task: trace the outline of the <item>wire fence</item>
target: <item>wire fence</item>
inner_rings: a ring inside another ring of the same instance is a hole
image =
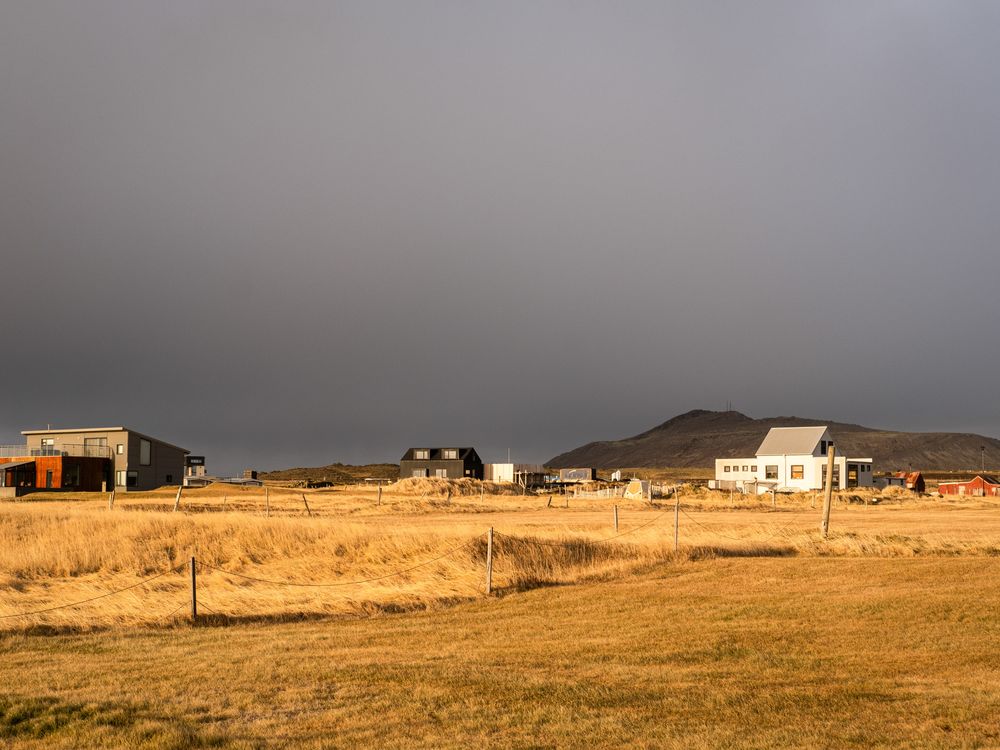
[[[490,529],[449,548],[431,558],[377,575],[347,580],[321,581],[296,581],[239,572],[205,562],[198,562],[195,557],[133,583],[110,590],[94,596],[45,607],[0,615],[2,621],[39,617],[63,610],[78,608],[91,603],[143,588],[157,580],[189,568],[191,581],[190,597],[159,617],[163,620],[173,620],[190,603],[192,619],[196,619],[199,607],[217,616],[225,616],[220,608],[208,606],[197,598],[196,570],[209,571],[224,578],[229,577],[259,585],[309,589],[327,589],[363,585],[397,578],[427,567],[463,552],[472,552],[472,560],[479,565],[485,564],[486,576],[485,593],[492,592],[493,550],[494,536],[518,543],[553,548],[576,549],[604,545],[625,539],[650,528],[673,515],[674,553],[679,551],[681,518],[710,538],[743,544],[760,545],[780,537],[789,538],[795,535],[818,535],[818,526],[814,529],[785,525],[770,529],[768,535],[762,537],[759,530],[746,536],[735,536],[714,528],[688,511],[677,499],[674,505],[656,513],[653,517],[622,531],[600,538],[543,539],[530,534],[519,535]],[[694,539],[685,539],[687,546],[694,547]],[[615,529],[618,525],[618,510],[615,506]]]

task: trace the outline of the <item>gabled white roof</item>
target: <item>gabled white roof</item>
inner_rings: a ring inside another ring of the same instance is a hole
[[[810,427],[794,427],[772,428],[763,441],[757,451],[756,456],[787,455],[811,455],[827,430],[827,426],[814,426]]]

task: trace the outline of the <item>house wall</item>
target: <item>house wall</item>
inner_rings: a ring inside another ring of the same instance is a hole
[[[126,430],[103,430],[99,431],[70,431],[25,435],[29,451],[41,449],[43,438],[54,438],[53,449],[58,450],[63,446],[83,446],[86,439],[104,438],[111,453],[111,469],[108,479],[109,487],[114,482],[118,491],[132,490],[137,491],[151,490],[166,485],[176,485],[181,483],[184,472],[184,459],[186,454],[183,450],[154,439]],[[128,488],[123,481],[120,485],[119,472],[136,471],[136,485]],[[147,466],[140,463],[142,440],[150,440],[150,461]],[[44,471],[41,471],[42,484],[44,488]],[[121,445],[121,453],[117,452]]]
[[[977,477],[967,482],[957,482],[941,483],[938,489],[941,494],[946,495],[956,495],[972,497],[983,496],[1000,496],[1000,485],[995,485],[985,482],[981,477]]]
[[[411,478],[415,469],[426,469],[428,478],[435,478],[436,470],[443,469],[447,472],[447,479],[474,478],[481,478],[481,473],[477,477],[473,472],[473,467],[469,467],[461,460],[401,460],[400,465],[400,479]],[[468,467],[471,472],[468,476],[465,472]]]
[[[715,478],[720,481],[754,480],[763,478],[762,469],[756,456],[749,458],[736,458],[716,459]],[[730,471],[725,471],[727,466]]]

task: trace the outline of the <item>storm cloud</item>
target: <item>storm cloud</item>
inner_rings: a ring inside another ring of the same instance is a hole
[[[475,444],[485,459],[542,460],[588,440],[633,434],[688,409],[734,407],[756,416],[796,414],[891,428],[998,432],[1000,156],[1000,5],[990,2],[510,2],[148,2],[94,0],[0,4],[0,275],[5,315],[0,442],[16,442],[21,428],[123,424],[208,455],[210,472],[397,459],[410,444]]]

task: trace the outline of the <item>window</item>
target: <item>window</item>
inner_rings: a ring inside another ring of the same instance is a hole
[[[38,455],[47,456],[52,456],[57,455],[55,448],[55,438],[42,438],[40,442],[41,448]]]
[[[443,460],[458,460],[458,449],[443,449]]]
[[[799,478],[799,480],[804,479],[804,465],[791,465],[790,470],[790,478],[794,480]]]
[[[748,470],[748,465],[743,465],[742,470],[743,472],[747,472]]]
[[[448,474],[447,473],[447,469],[435,469],[435,478],[447,478]]]
[[[778,479],[778,465],[765,465],[765,479]]]
[[[74,465],[64,465],[62,480],[62,487],[67,488],[80,486],[80,464]]]
[[[724,472],[728,473],[731,471],[731,467],[728,465],[724,465]]]
[[[751,471],[755,473],[758,471],[758,466],[756,465],[751,465]]]
[[[414,449],[414,460],[429,460],[429,449]]]
[[[167,474],[165,478],[165,482],[169,484],[170,483],[172,483],[173,479],[172,474]]]
[[[126,487],[137,487],[137,471],[131,470],[126,472]]]
[[[125,486],[125,476],[126,472],[123,470],[118,470],[115,474],[115,482],[116,486]]]
[[[414,478],[424,478],[428,476],[428,469],[415,469],[411,471]]]
[[[139,461],[140,465],[147,466],[151,464],[151,441],[144,439],[140,439],[139,443],[140,445],[140,454]]]
[[[116,446],[116,452],[119,456],[124,454],[124,444],[120,443],[119,442]]]

